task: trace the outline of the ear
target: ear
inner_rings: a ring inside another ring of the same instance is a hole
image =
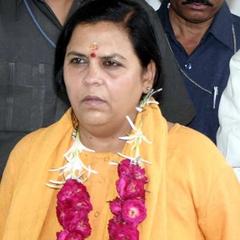
[[[146,69],[144,69],[143,78],[143,92],[146,93],[153,87],[155,75],[156,73],[156,67],[155,63],[151,60],[151,61],[148,65]]]

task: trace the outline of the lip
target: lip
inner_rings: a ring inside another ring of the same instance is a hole
[[[97,96],[87,95],[89,96],[84,97],[81,102],[84,104],[88,105],[89,106],[99,106],[103,104],[106,104],[106,101],[103,99]]]
[[[190,3],[192,4],[187,4],[186,6],[193,10],[200,11],[207,9],[209,6],[205,4],[199,3]]]

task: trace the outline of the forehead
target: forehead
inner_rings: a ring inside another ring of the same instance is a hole
[[[92,44],[95,43],[98,45],[98,51],[105,50],[114,51],[118,50],[119,51],[133,50],[133,47],[128,35],[127,31],[119,24],[110,22],[98,22],[100,23],[88,24],[80,24],[76,26],[71,37],[70,41],[68,45],[68,49],[71,48],[75,48],[81,50],[85,50],[89,49]]]

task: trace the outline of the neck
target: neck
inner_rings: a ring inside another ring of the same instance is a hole
[[[87,132],[81,131],[80,135],[81,141],[83,144],[85,146],[95,151],[96,152],[121,152],[124,146],[125,142],[122,141],[118,139],[119,136],[108,136],[103,137],[92,135],[91,133]]]
[[[195,49],[199,44],[204,35],[207,31],[211,24],[213,20],[212,18],[207,21],[200,23],[193,23],[188,21],[177,15],[175,11],[170,7],[169,11],[169,15],[170,21],[172,27],[176,38],[181,44],[184,48],[186,52],[190,55]]]
[[[72,5],[74,0],[46,0],[46,2],[48,5],[52,10],[58,19],[61,24],[63,25],[65,22]]]
[[[94,127],[90,126],[89,128],[87,127],[83,127],[79,126],[80,138],[83,145],[97,152],[121,152],[126,142],[122,140],[119,140],[119,137],[126,136],[131,132],[131,128],[127,120],[127,118],[120,128],[118,123],[117,128],[116,128],[112,126],[100,126]]]

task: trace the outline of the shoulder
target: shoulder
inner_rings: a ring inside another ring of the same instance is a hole
[[[231,172],[230,167],[220,152],[212,141],[202,134],[194,130],[176,123],[169,132],[169,141],[168,146],[169,158],[169,162],[170,166],[174,167],[178,167],[180,172],[181,171],[190,173],[194,173],[195,176],[200,179],[204,176],[212,176],[217,178],[220,173],[225,170],[229,168]]]
[[[211,140],[206,137],[206,136],[195,130],[180,124],[172,124],[168,126],[170,126],[169,133],[169,142],[170,146],[176,148],[189,149],[189,146],[192,146],[192,150],[194,151],[198,151],[198,149],[202,149],[204,147],[211,148],[215,148],[215,146]],[[191,144],[191,145],[188,144],[192,143]]]
[[[169,133],[168,155],[167,162],[167,169],[169,180],[169,186],[174,186],[183,191],[188,192],[189,196],[191,196],[196,206],[207,204],[207,200],[214,190],[220,188],[227,188],[227,183],[233,182],[236,186],[237,180],[232,169],[213,142],[202,134],[190,128],[177,124],[172,127]]]
[[[31,133],[30,133],[20,140],[14,148],[11,154],[22,153],[29,152],[31,148],[32,149],[38,148],[39,150],[58,142],[67,133],[72,129],[71,114],[71,110],[69,109],[62,117],[60,120],[53,124],[48,127],[39,129]]]
[[[29,170],[29,165],[33,169],[39,169],[40,164],[43,167],[48,164],[47,162],[50,157],[52,153],[57,153],[62,150],[66,150],[65,146],[71,142],[71,137],[72,127],[70,111],[67,111],[64,115],[59,121],[48,127],[40,129],[29,134],[22,138],[14,148],[10,154],[6,167],[4,171],[3,177],[13,176],[19,176],[21,172],[25,172]],[[63,149],[60,148],[64,145]],[[24,171],[21,169],[25,169]]]

